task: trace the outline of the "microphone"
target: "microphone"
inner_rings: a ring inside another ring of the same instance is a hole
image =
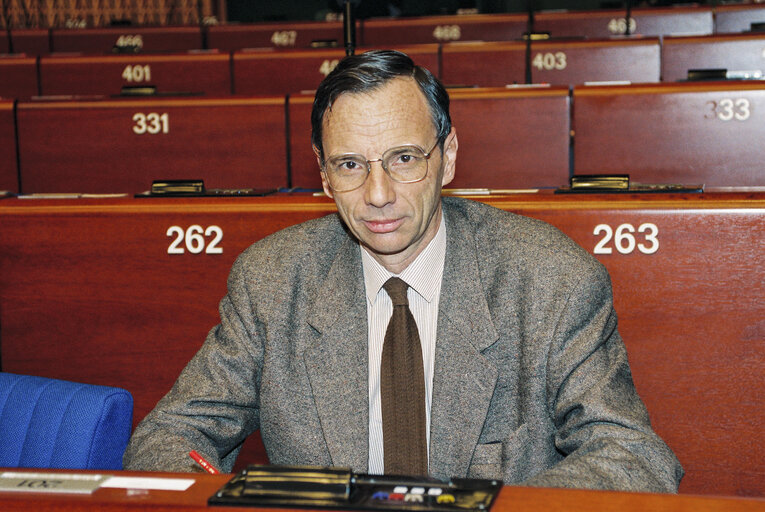
[[[344,1],[338,0],[339,4],[343,3],[344,11],[344,20],[343,22],[346,56],[354,55],[356,44],[356,32],[355,21],[353,17],[353,6],[359,4],[361,0],[346,0]]]

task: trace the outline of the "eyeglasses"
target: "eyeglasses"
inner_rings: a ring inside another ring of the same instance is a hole
[[[385,171],[392,180],[398,183],[415,183],[426,178],[428,170],[428,160],[439,142],[438,140],[428,152],[415,145],[404,145],[387,149],[379,159],[367,160],[364,156],[357,154],[344,154],[331,156],[324,161],[322,168],[331,189],[337,192],[345,192],[355,190],[364,184],[371,170],[371,163],[379,161]]]

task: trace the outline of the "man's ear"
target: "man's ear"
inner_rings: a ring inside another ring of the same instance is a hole
[[[326,176],[322,169],[322,162],[321,153],[319,149],[314,145],[312,145],[313,152],[316,156],[318,165],[320,169],[320,173],[322,182],[322,187],[325,193],[329,197],[333,197],[331,188],[330,188],[326,178]]]
[[[455,128],[452,127],[444,142],[443,157],[443,174],[441,186],[443,187],[449,184],[453,180],[456,167],[456,161],[458,146],[458,140]]]

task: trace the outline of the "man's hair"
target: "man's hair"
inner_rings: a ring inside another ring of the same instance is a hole
[[[437,132],[438,143],[442,146],[451,129],[451,121],[449,111],[449,96],[441,82],[426,69],[415,65],[410,57],[401,52],[389,50],[374,50],[357,55],[349,56],[340,61],[333,71],[322,81],[316,92],[311,115],[313,145],[318,148],[322,159],[324,158],[322,140],[323,117],[338,97],[345,93],[359,93],[373,91],[397,77],[410,77],[414,79],[427,100],[431,113],[433,122]]]

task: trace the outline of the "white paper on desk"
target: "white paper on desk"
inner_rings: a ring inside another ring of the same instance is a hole
[[[101,485],[101,487],[108,488],[142,489],[155,490],[185,491],[195,483],[194,479],[169,478],[155,477],[138,477],[112,476]]]

